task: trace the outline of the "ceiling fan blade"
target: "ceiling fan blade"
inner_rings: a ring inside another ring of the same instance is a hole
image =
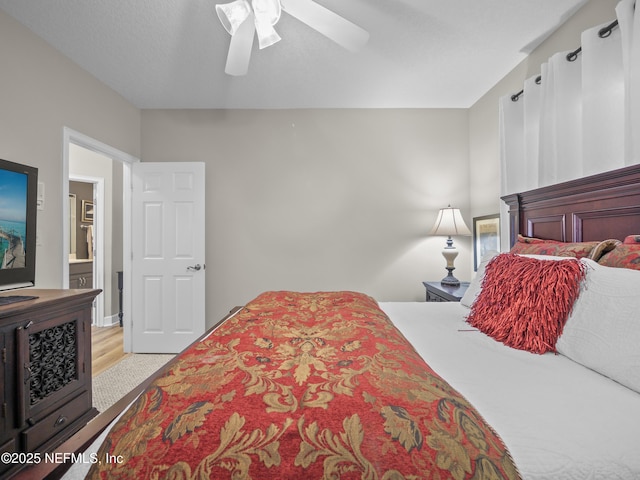
[[[354,53],[360,50],[367,42],[369,38],[369,33],[365,30],[324,7],[311,0],[281,0],[283,10],[340,45],[344,48]]]
[[[247,75],[255,31],[254,16],[250,15],[238,28],[231,38],[225,69],[225,73],[235,76]]]

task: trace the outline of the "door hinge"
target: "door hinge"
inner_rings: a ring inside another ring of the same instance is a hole
[[[8,414],[7,413],[7,403],[3,403],[2,408],[2,416],[3,418],[7,418]]]
[[[2,350],[2,361],[5,365],[7,362],[7,350],[8,349],[4,348]]]

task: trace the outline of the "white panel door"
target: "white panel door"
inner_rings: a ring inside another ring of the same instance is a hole
[[[205,331],[205,207],[205,172],[204,163],[157,163],[137,162],[132,167],[132,337],[132,351],[139,353],[178,353]]]

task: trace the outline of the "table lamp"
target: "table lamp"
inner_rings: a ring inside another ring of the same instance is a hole
[[[442,250],[442,254],[446,260],[446,268],[448,275],[440,281],[442,285],[455,286],[460,286],[460,281],[453,276],[454,265],[454,261],[458,254],[457,250],[453,245],[452,236],[462,235],[467,236],[472,234],[463,219],[459,209],[455,208],[449,206],[440,210],[433,228],[430,233],[431,235],[442,236],[448,236],[446,243],[446,247]]]

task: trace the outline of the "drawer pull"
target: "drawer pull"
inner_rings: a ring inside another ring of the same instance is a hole
[[[55,421],[54,426],[55,427],[57,427],[62,425],[67,421],[67,417],[66,417],[63,415],[62,415]]]

